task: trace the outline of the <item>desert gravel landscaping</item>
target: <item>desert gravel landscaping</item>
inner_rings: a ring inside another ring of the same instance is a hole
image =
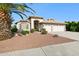
[[[71,42],[76,41],[76,40],[69,39],[64,37],[53,37],[53,35],[49,34],[43,35],[39,33],[41,32],[34,32],[36,33],[32,33],[27,36],[16,36],[10,39],[2,41],[0,41],[0,52],[6,52],[10,51],[19,50],[25,49],[34,48],[41,47],[54,44],[55,46],[55,44],[59,44]]]

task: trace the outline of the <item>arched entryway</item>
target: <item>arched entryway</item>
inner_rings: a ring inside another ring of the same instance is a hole
[[[34,22],[34,29],[39,30],[39,22],[40,21],[36,20]]]

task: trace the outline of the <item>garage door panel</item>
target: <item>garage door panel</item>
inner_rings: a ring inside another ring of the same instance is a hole
[[[55,26],[57,25],[53,26],[53,31],[65,31],[65,26],[64,25],[62,26]]]
[[[51,32],[63,31],[65,31],[65,25],[51,25],[47,24],[46,26],[45,24],[43,28],[47,29],[46,30],[46,31]]]
[[[47,30],[45,31],[51,32],[51,26],[47,25],[49,26],[45,25],[44,28]]]

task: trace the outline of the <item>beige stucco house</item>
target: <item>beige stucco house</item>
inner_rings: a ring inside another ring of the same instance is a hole
[[[22,20],[18,22],[17,21],[17,26],[16,24],[18,31],[25,30],[31,31],[29,30],[33,29],[36,29],[41,30],[42,28],[46,29],[47,32],[51,32],[60,31],[65,31],[66,30],[65,25],[65,24],[61,22],[57,22],[56,20],[52,19],[48,19],[46,20],[42,17],[35,16],[31,16],[26,20]]]

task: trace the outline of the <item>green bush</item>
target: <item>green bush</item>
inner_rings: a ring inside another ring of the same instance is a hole
[[[47,34],[47,31],[45,29],[41,29],[41,34]]]
[[[11,29],[12,33],[16,33],[17,31],[17,30],[16,26],[15,26]]]
[[[20,33],[24,35],[29,34],[29,31],[23,31]]]
[[[35,31],[39,31],[39,29],[35,29]]]
[[[33,33],[35,30],[36,29],[31,29],[31,33]]]
[[[68,23],[66,20],[65,24],[66,22],[66,30],[68,31],[79,32],[79,22],[71,21],[72,22],[68,21]]]
[[[29,34],[29,31],[26,31],[26,34]]]

